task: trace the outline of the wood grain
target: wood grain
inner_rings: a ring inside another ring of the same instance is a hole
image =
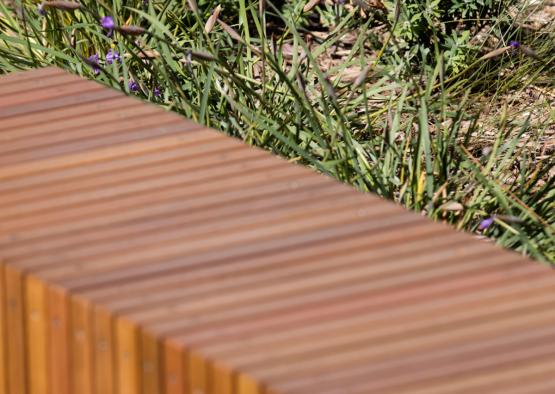
[[[439,223],[435,223],[375,196],[359,193],[347,186],[158,108],[51,67],[1,77],[0,89],[0,394],[334,394],[555,393],[555,277],[549,268]]]

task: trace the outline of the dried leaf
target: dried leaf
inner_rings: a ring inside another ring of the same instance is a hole
[[[366,80],[368,76],[368,74],[372,66],[371,65],[367,65],[360,73],[357,77],[353,83],[353,90],[356,89],[362,85]]]
[[[304,13],[311,11],[314,7],[320,3],[320,0],[309,0],[305,6],[304,5],[303,12],[306,12]]]
[[[480,58],[479,60],[485,60],[493,58],[505,53],[505,52],[509,51],[512,47],[511,46],[507,46],[505,47],[499,48],[489,52]]]
[[[195,51],[191,51],[191,56],[199,60],[214,61],[218,60],[217,59],[216,57],[210,54],[205,52]]]
[[[300,59],[304,59],[306,56],[306,54],[303,48],[297,47],[293,47],[293,45],[286,43],[281,47],[281,52],[283,57],[287,59],[292,59],[295,55],[299,56]]]
[[[355,0],[354,2],[353,0],[353,5],[357,6],[363,10],[368,11],[372,8],[383,9],[381,10],[386,10],[385,6],[381,0]]]
[[[218,18],[221,11],[221,5],[218,5],[215,9],[214,11],[209,18],[205,25],[205,31],[208,35],[211,32]]]
[[[119,26],[115,28],[116,30],[122,34],[127,35],[136,36],[144,34],[146,31],[146,29],[139,26],[133,25],[126,25],[122,26]]]
[[[198,4],[197,6],[196,0],[187,0],[190,10],[194,12],[194,13],[198,13],[199,9],[198,8]]]
[[[51,8],[63,10],[73,10],[80,9],[81,5],[78,3],[67,1],[46,1],[41,4],[45,8]]]
[[[154,50],[144,50],[138,54],[139,57],[144,58],[150,58],[148,59],[154,58],[158,58],[160,55],[158,51]]]
[[[383,10],[386,10],[386,8],[382,1],[380,0],[368,0],[367,2],[370,8],[375,8]]]
[[[454,201],[450,201],[445,203],[439,207],[440,210],[446,212],[459,212],[464,210],[464,206],[458,202]]]
[[[218,18],[218,22],[224,31],[226,31],[231,37],[233,39],[243,44],[248,46],[254,53],[260,56],[262,55],[262,51],[259,48],[252,45],[248,45],[238,33],[232,28],[224,22],[219,19]]]
[[[186,64],[190,64],[190,59],[194,58],[198,60],[211,61],[216,61],[217,59],[216,57],[209,53],[198,51],[192,51],[192,50],[187,53],[187,58],[183,59],[180,59],[179,62]]]
[[[245,43],[241,36],[232,28],[224,22],[219,19],[218,18],[218,22],[225,32],[226,31],[231,37],[231,38],[239,42],[244,44]]]

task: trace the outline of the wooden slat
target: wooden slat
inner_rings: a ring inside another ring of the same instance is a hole
[[[71,362],[70,369],[71,392],[75,393],[94,394],[94,378],[95,374],[93,356],[94,355],[93,318],[92,311],[93,307],[90,302],[78,297],[71,297],[69,311],[71,318],[69,337],[70,345],[70,358]]]
[[[7,350],[7,369],[5,373],[8,377],[8,393],[25,393],[27,389],[27,384],[29,371],[27,367],[26,360],[27,353],[26,348],[24,322],[25,315],[24,304],[24,287],[21,272],[8,265],[4,266],[4,275],[6,298],[6,333],[5,338],[6,342],[4,346]]]
[[[71,382],[70,368],[71,364],[70,354],[70,342],[68,339],[70,335],[70,317],[68,293],[65,290],[58,287],[49,287],[48,301],[49,339],[48,357],[49,355],[49,381],[50,393],[70,394]]]
[[[5,274],[4,269],[4,265],[0,260],[0,394],[6,394],[8,391],[8,366],[7,362],[8,352],[8,348],[6,330],[7,321],[6,288],[6,283],[4,278]]]
[[[364,195],[323,176],[132,98],[53,68],[0,77],[0,339],[0,393],[55,394],[230,394],[457,393],[461,392],[514,393],[554,393],[555,278],[547,267],[422,217],[372,195]]]
[[[94,330],[93,334],[94,348],[94,367],[94,390],[95,394],[112,394],[116,393],[116,389],[115,385],[116,379],[116,338],[114,330],[114,323],[112,314],[100,307],[96,307],[93,312],[93,318]]]
[[[29,375],[29,391],[32,393],[45,393],[49,391],[48,372],[49,367],[48,346],[47,307],[47,293],[46,288],[43,282],[32,276],[27,276],[25,283],[25,319],[27,351],[27,368]]]
[[[23,82],[31,81],[36,82],[45,80],[45,78],[55,77],[66,74],[60,69],[51,67],[34,70],[31,73],[27,72],[17,72],[8,74],[1,77],[0,82],[0,87],[5,87],[16,84],[20,84]]]

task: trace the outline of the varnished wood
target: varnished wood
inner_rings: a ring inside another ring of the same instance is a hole
[[[484,392],[510,394],[555,392],[555,299],[555,277],[547,267],[405,210],[375,196],[359,193],[337,182],[163,110],[51,67],[2,77],[0,85],[0,394],[327,394]]]

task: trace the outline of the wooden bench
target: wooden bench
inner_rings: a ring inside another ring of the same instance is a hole
[[[158,108],[52,67],[0,77],[0,284],[0,394],[230,394],[485,393],[522,394],[555,393],[555,277],[549,268],[420,216],[372,195],[365,195],[335,181]]]

